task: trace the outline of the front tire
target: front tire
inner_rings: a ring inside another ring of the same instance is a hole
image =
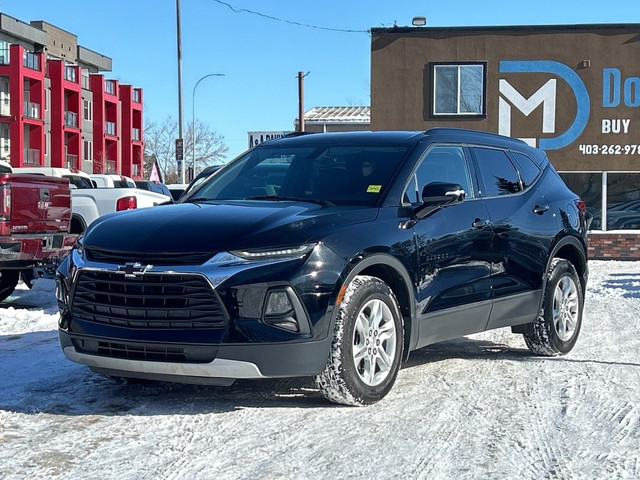
[[[544,293],[543,304],[540,316],[534,321],[529,332],[523,335],[528,348],[534,353],[543,356],[552,356],[563,355],[571,351],[577,340],[581,326],[584,301],[579,279],[576,271],[573,265],[565,259],[555,258],[551,264]]]
[[[324,371],[314,378],[324,397],[335,403],[350,405],[366,405],[375,403],[384,397],[393,386],[401,363],[403,344],[403,322],[398,303],[393,293],[386,283],[376,277],[364,276],[356,276],[347,289],[338,311],[334,331],[330,355]]]

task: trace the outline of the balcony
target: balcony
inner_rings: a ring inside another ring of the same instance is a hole
[[[10,110],[10,94],[0,93],[0,116],[9,116],[11,115]]]
[[[24,51],[23,56],[23,66],[35,70],[40,71],[40,57],[35,54],[30,52]]]
[[[141,130],[138,128],[133,128],[132,131],[132,139],[135,141],[140,141],[141,139]]]
[[[10,50],[7,48],[3,49],[0,49],[0,65],[9,65],[10,63]]]
[[[23,115],[28,118],[35,119],[41,119],[40,105],[38,103],[30,102],[23,102]]]
[[[23,153],[23,164],[27,166],[40,166],[40,150],[31,148],[24,148]]]
[[[65,80],[75,83],[77,83],[77,71],[75,67],[66,66],[65,69],[64,76]]]
[[[106,163],[106,174],[116,174],[117,172],[117,168],[116,161],[112,160],[107,160]]]
[[[132,167],[132,175],[135,177],[139,177],[140,175],[140,165],[138,164],[133,164]]]
[[[78,155],[75,155],[67,154],[65,159],[65,168],[74,169],[78,170]]]
[[[133,102],[137,103],[141,103],[140,96],[141,98],[140,91],[141,90],[135,89],[134,88],[132,98]]]
[[[74,112],[68,111],[67,110],[64,114],[64,124],[65,126],[77,128],[78,126],[78,114]]]
[[[115,81],[111,80],[106,80],[105,83],[105,93],[112,94],[110,95],[115,95],[116,88],[116,84]]]
[[[112,136],[116,136],[116,123],[107,121],[105,123],[105,133],[108,135]]]

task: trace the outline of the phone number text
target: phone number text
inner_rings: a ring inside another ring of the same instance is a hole
[[[605,155],[631,155],[640,154],[640,145],[608,145],[586,144],[582,144],[578,146],[581,154],[588,155],[596,154]]]

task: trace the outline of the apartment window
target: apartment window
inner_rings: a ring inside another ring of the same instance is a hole
[[[137,103],[141,103],[140,100],[140,90],[136,89],[134,89],[133,92],[133,102]]]
[[[112,95],[115,95],[115,81],[111,80],[106,80],[105,83],[105,92]]]
[[[432,111],[433,115],[464,116],[485,115],[485,74],[486,68],[485,64],[432,64]]]
[[[93,159],[93,148],[92,141],[88,141],[86,139],[83,143],[83,157],[85,161],[92,161]]]
[[[4,65],[8,65],[9,63],[10,56],[9,55],[10,50],[9,49],[10,43],[5,41],[0,41],[0,64]]]
[[[88,90],[90,89],[89,70],[87,69],[81,69],[81,76],[82,88]]]
[[[64,74],[65,80],[75,83],[77,82],[77,77],[76,68],[72,66],[65,66],[65,72]]]
[[[23,66],[35,70],[40,70],[40,65],[39,56],[33,53],[25,51],[23,57]]]
[[[88,100],[83,100],[83,119],[88,121],[92,121],[92,102]]]

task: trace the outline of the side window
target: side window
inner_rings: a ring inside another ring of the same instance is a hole
[[[537,164],[531,159],[527,156],[523,154],[515,152],[512,152],[516,162],[517,167],[519,171],[521,180],[523,184],[523,188],[527,188],[534,183],[541,171]]]
[[[424,158],[414,173],[405,190],[403,197],[404,203],[422,203],[421,195],[423,187],[432,182],[442,182],[455,183],[461,185],[465,192],[467,198],[474,198],[473,186],[470,173],[462,146],[448,146],[436,146],[431,149]]]
[[[521,186],[517,171],[504,150],[474,147],[472,150],[476,158],[480,172],[484,185],[483,196],[498,196],[516,193],[521,191]]]

